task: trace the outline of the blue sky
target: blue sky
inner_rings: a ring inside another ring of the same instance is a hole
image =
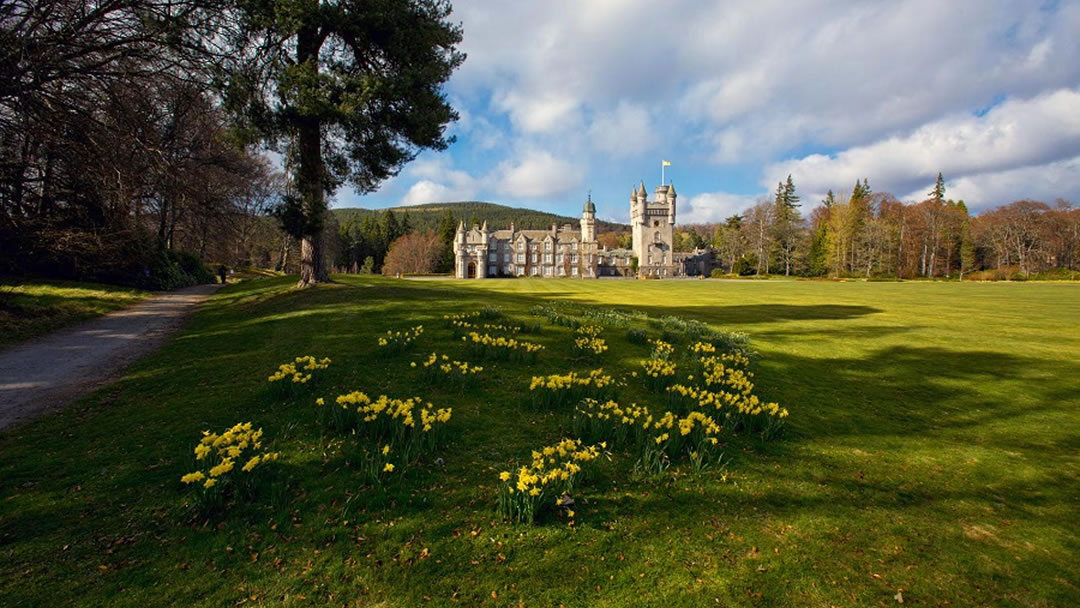
[[[362,196],[342,188],[333,206],[383,207],[441,201],[482,200],[576,215],[590,189],[601,218],[627,220],[630,189],[643,179],[650,192],[659,183],[661,159],[673,162],[668,172],[680,195],[679,221],[718,221],[769,195],[778,181],[791,173],[808,211],[830,189],[847,193],[856,179],[867,177],[873,190],[890,192],[903,200],[920,200],[941,170],[946,175],[949,197],[964,199],[975,212],[1023,198],[1080,200],[1080,0],[1025,2],[1017,0],[790,1],[610,0],[522,2],[457,0],[452,19],[462,22],[467,60],[447,85],[446,94],[462,118],[449,129],[458,139],[446,152],[425,152],[377,192]]]

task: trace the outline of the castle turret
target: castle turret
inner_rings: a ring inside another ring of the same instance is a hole
[[[596,241],[595,226],[595,206],[591,199],[591,193],[584,205],[582,216],[580,221],[582,242],[589,243]]]
[[[677,195],[672,181],[669,186],[667,196],[669,207],[668,224],[674,225],[676,221],[676,201]]]
[[[455,274],[456,278],[462,279],[466,278],[466,267],[467,263],[466,254],[466,229],[463,219],[459,224],[453,242],[453,250],[455,258]]]

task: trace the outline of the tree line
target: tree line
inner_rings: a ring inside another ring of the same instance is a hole
[[[235,0],[11,0],[0,5],[0,274],[35,274],[94,279],[164,288],[206,279],[205,259],[299,269],[305,284],[324,279],[322,236],[327,229],[327,199],[346,181],[360,192],[370,192],[426,148],[443,149],[453,140],[443,136],[446,125],[457,118],[440,88],[465,57],[455,49],[461,38],[461,28],[449,22],[450,4],[442,0],[311,3],[306,0],[239,1]],[[266,160],[266,151],[276,152],[281,162]]]
[[[778,184],[776,194],[721,223],[686,226],[677,232],[675,248],[680,251],[711,244],[725,272],[741,275],[763,275],[774,274],[835,277],[962,278],[976,272],[982,278],[1026,277],[1059,269],[1070,273],[1080,269],[1080,208],[1060,199],[1053,205],[1031,200],[1018,201],[972,216],[963,200],[947,199],[944,178],[940,173],[933,189],[923,201],[904,203],[889,193],[873,191],[867,179],[856,182],[849,195],[841,197],[830,190],[818,206],[804,217],[792,177]]]

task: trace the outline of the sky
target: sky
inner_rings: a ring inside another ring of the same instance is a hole
[[[463,25],[465,61],[444,88],[461,118],[447,130],[458,140],[443,152],[425,151],[376,192],[362,195],[343,187],[333,206],[378,208],[433,202],[480,200],[577,216],[590,192],[601,218],[627,222],[631,189],[643,181],[651,194],[660,181],[662,159],[672,162],[665,172],[678,191],[678,223],[720,221],[766,198],[790,173],[808,213],[829,189],[848,195],[857,179],[867,178],[872,189],[910,202],[925,199],[940,170],[945,176],[948,198],[962,199],[974,213],[1025,198],[1053,203],[1058,197],[1080,204],[1080,1],[966,0],[855,1],[581,0],[510,1],[456,0],[452,20]]]

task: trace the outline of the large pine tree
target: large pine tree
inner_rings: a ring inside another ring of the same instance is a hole
[[[446,0],[341,0],[333,3],[310,0],[237,0],[239,19],[234,63],[228,67],[227,104],[243,121],[247,135],[284,148],[288,156],[297,195],[287,200],[282,218],[285,229],[302,241],[300,286],[329,280],[320,254],[327,195],[347,181],[359,192],[371,192],[425,148],[444,150],[452,140],[444,135],[445,126],[458,118],[440,89],[465,56],[456,49],[462,38],[461,27],[448,22],[452,7]]]

